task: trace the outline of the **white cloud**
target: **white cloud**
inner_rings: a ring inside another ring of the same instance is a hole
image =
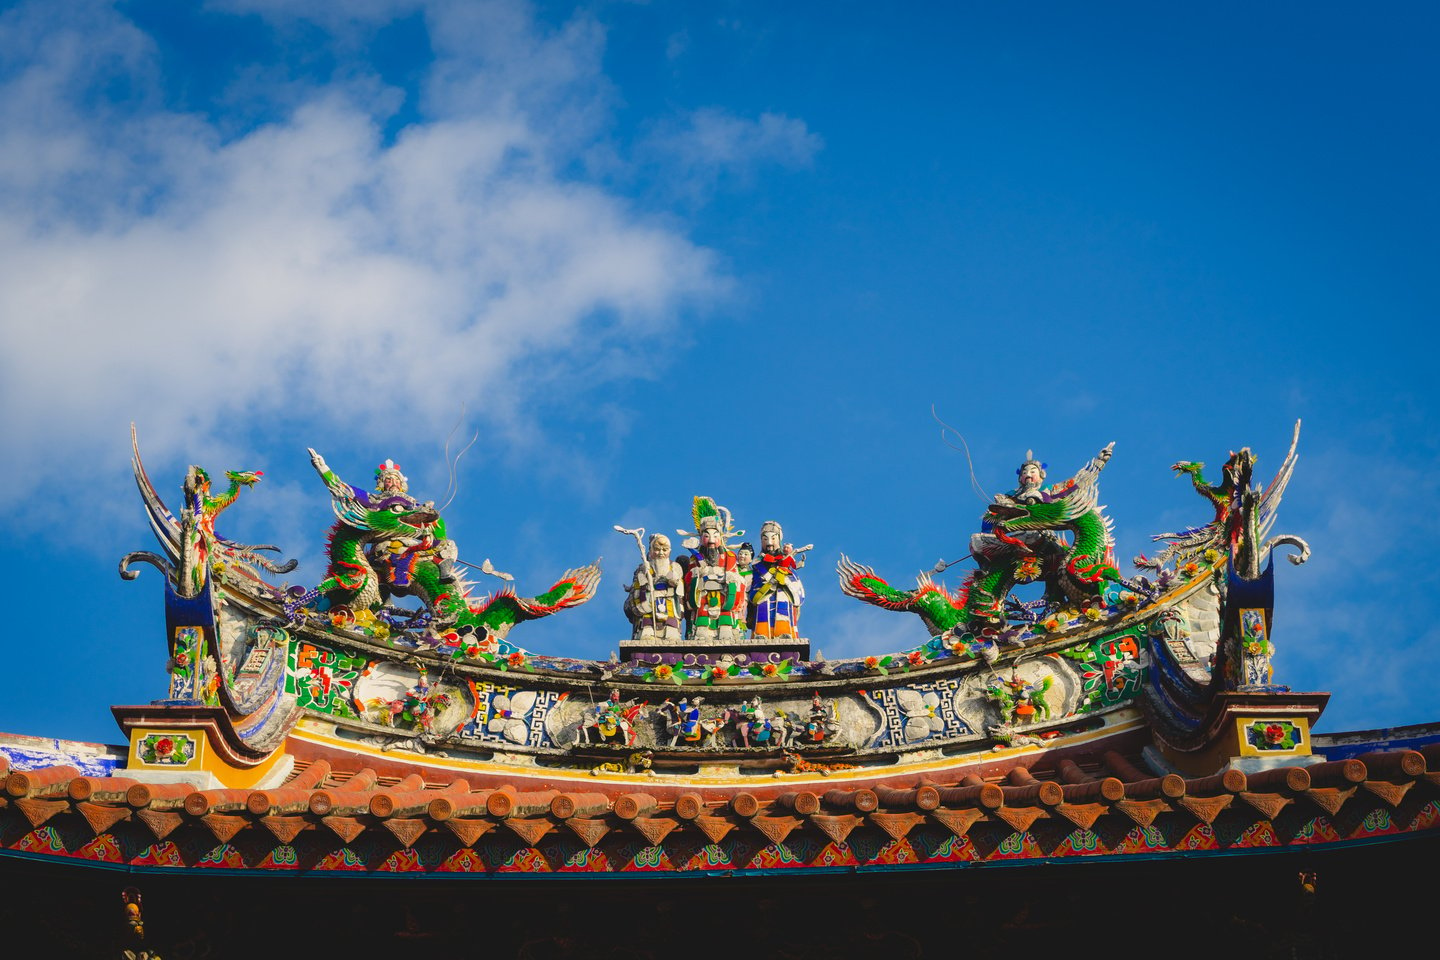
[[[702,108],[658,125],[641,152],[665,165],[686,171],[685,185],[691,190],[708,189],[724,178],[734,178],[743,183],[752,177],[761,165],[768,164],[789,168],[808,167],[823,146],[823,138],[808,129],[803,120],[768,111],[752,120],[715,108]]]
[[[654,329],[672,326],[691,303],[724,287],[711,257],[672,227],[645,221],[623,198],[557,173],[574,155],[577,126],[556,119],[583,115],[598,126],[600,29],[583,20],[547,34],[520,4],[437,5],[428,12],[438,57],[426,86],[433,108],[387,143],[373,76],[306,89],[280,117],[231,138],[210,120],[161,106],[159,57],[150,39],[118,14],[95,5],[76,18],[43,4],[12,11],[0,23],[0,47],[11,51],[0,92],[0,393],[5,411],[4,442],[16,474],[37,485],[60,474],[137,418],[156,453],[235,414],[372,424],[376,441],[402,437],[420,425],[442,435],[462,401],[503,421],[541,382],[553,391],[578,364],[593,374],[596,354],[629,354]]]

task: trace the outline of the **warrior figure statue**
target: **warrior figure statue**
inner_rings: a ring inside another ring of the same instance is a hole
[[[517,623],[543,617],[588,601],[600,580],[599,562],[567,571],[548,591],[533,597],[520,597],[508,586],[487,597],[471,597],[470,584],[456,573],[457,546],[447,537],[445,523],[432,502],[421,503],[408,493],[408,482],[395,463],[387,459],[376,470],[376,490],[367,491],[344,482],[312,448],[311,463],[330,491],[336,519],[328,541],[329,564],[326,579],[312,591],[298,591],[286,605],[287,615],[295,619],[312,600],[322,600],[325,610],[343,606],[352,612],[366,610],[377,614],[392,597],[418,597],[431,618],[427,630],[442,642],[458,642],[462,633],[476,636],[475,654],[491,656],[511,654],[520,650],[504,638]],[[494,569],[487,557],[478,570],[508,581],[514,577]]]
[[[744,533],[731,528],[730,512],[707,497],[695,497],[693,511],[696,536],[683,542],[693,555],[685,573],[685,592],[691,639],[701,643],[732,642],[736,639],[738,625],[743,623],[746,599],[746,585],[739,573],[736,555],[727,548],[727,538]]]
[[[1015,584],[1043,580],[1046,586],[1044,604],[1050,610],[1104,605],[1106,587],[1123,584],[1114,560],[1111,522],[1098,503],[1098,475],[1112,455],[1113,443],[1098,452],[1073,478],[1045,488],[1045,466],[1029,453],[1017,473],[1019,486],[1009,493],[995,496],[982,519],[982,530],[970,539],[970,553],[978,564],[961,589],[952,592],[934,581],[933,576],[953,564],[943,562],[918,576],[915,589],[896,589],[869,568],[842,555],[838,568],[843,593],[868,603],[891,610],[915,612],[923,619],[933,638],[959,631],[1001,631],[1009,624],[1007,601]]]
[[[441,583],[453,583],[456,579],[453,563],[459,553],[454,542],[445,537],[444,523],[435,510],[432,502],[422,503],[409,494],[408,480],[394,461],[387,458],[375,470],[375,491],[367,492],[340,479],[315,451],[311,450],[312,463],[331,492],[337,514],[343,522],[347,517],[341,515],[344,502],[352,498],[368,510],[388,511],[398,515],[435,515],[430,525],[422,525],[422,532],[417,535],[402,527],[385,534],[378,532],[375,539],[365,545],[365,551],[380,580],[380,593],[386,597],[397,588],[402,593],[412,586],[412,579],[419,563],[428,561],[438,566]]]
[[[1004,603],[1014,585],[1044,578],[1048,606],[1080,601],[1099,592],[1095,585],[1104,580],[1118,580],[1108,520],[1097,503],[1099,473],[1112,456],[1113,443],[1106,446],[1070,479],[1045,489],[1046,467],[1029,452],[1017,471],[1018,487],[1009,494],[997,495],[982,519],[982,530],[971,538],[970,551],[978,566],[969,583],[965,607],[968,621],[1005,623]],[[1066,529],[1075,535],[1073,547],[1057,534]]]

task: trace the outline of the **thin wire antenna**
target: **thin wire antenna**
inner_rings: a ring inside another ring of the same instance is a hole
[[[979,483],[974,470],[973,461],[966,440],[960,432],[943,421],[938,415],[933,404],[931,408],[932,418],[943,427],[941,437],[943,443],[966,456],[972,488],[979,498],[984,502],[989,503],[993,499],[983,488]],[[952,433],[959,439],[962,446],[957,448],[946,436],[947,432]]]
[[[446,507],[450,503],[455,492],[456,478],[454,467],[449,458],[449,451],[451,440],[464,421],[466,410],[466,403],[462,401],[461,410],[456,422],[448,433],[445,441],[443,454],[449,476],[446,492]]]
[[[443,505],[439,509],[444,511],[458,494],[458,476],[456,473],[456,469],[460,460],[475,444],[478,440],[479,432],[477,428],[470,441],[456,456],[450,468],[454,490]]]

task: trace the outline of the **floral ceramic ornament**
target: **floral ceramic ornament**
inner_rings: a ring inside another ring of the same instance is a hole
[[[923,694],[907,688],[896,691],[896,702],[904,718],[902,729],[906,741],[923,740],[935,734],[943,732],[945,725],[944,721],[938,714],[940,703],[940,696],[934,690]]]

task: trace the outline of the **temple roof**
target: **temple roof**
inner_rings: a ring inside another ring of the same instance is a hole
[[[1323,838],[1340,842],[1364,834],[1375,810],[1389,811],[1400,831],[1422,829],[1440,807],[1440,743],[1419,750],[1397,749],[1304,766],[1282,766],[1248,774],[1233,768],[1205,778],[1149,774],[1136,759],[1112,751],[1085,767],[1064,759],[1049,771],[1014,767],[1002,778],[967,777],[955,782],[877,782],[822,788],[810,781],[798,788],[772,782],[752,789],[689,791],[666,797],[663,791],[598,783],[594,790],[521,790],[511,785],[481,788],[463,778],[429,783],[419,774],[386,777],[370,767],[339,773],[324,759],[302,762],[285,784],[269,789],[196,789],[191,785],[150,783],[124,776],[88,777],[69,764],[11,771],[0,754],[4,786],[0,819],[23,817],[33,830],[79,815],[93,837],[131,829],[146,840],[129,845],[139,851],[187,829],[211,836],[198,846],[226,845],[247,851],[232,866],[258,868],[278,845],[308,849],[307,863],[320,870],[336,850],[361,848],[357,839],[368,833],[375,856],[415,847],[426,834],[444,834],[450,861],[485,838],[507,836],[527,849],[564,836],[568,846],[614,848],[621,843],[655,849],[690,834],[690,847],[741,839],[756,847],[794,843],[796,831],[813,833],[814,846],[877,850],[904,842],[914,832],[937,832],[975,841],[973,860],[1015,859],[1003,840],[1013,836],[1050,837],[1055,844],[1078,833],[1111,838],[1091,852],[1127,854],[1124,837],[1164,821],[1172,850],[1198,826],[1221,846],[1262,824],[1273,835],[1269,845],[1285,845],[1323,820]],[[1028,856],[1047,857],[1044,842]],[[865,834],[875,842],[855,844]]]

